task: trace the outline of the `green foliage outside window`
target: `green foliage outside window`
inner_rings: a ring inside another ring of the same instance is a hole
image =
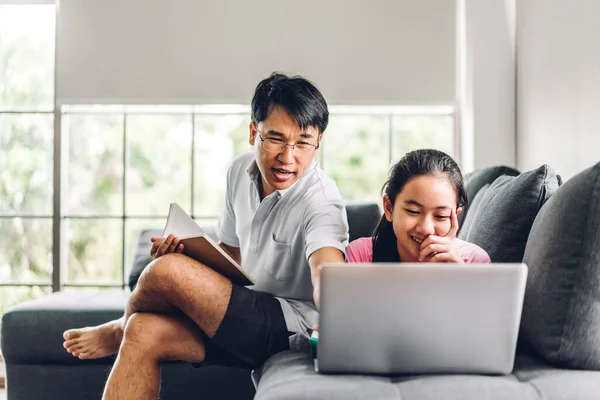
[[[52,211],[53,131],[53,114],[31,114],[1,113],[3,111],[51,111],[53,106],[54,88],[54,6],[4,6],[0,8],[0,282],[10,282],[28,280],[42,280],[50,283],[52,268],[52,221],[50,217]],[[18,287],[0,286],[0,315],[10,305],[48,293],[50,287]],[[24,218],[8,217],[14,213],[34,213],[41,218],[32,217]]]

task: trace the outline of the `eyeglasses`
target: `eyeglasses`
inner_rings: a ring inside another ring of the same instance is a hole
[[[320,144],[314,145],[305,141],[301,141],[291,144],[287,143],[281,139],[268,137],[264,139],[261,135],[260,136],[261,132],[257,130],[259,134],[258,136],[262,142],[262,146],[265,151],[275,153],[279,153],[284,152],[289,145],[294,150],[301,154],[307,154],[318,149]]]

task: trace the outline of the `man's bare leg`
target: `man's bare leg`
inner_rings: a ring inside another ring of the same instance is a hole
[[[204,347],[201,332],[213,338],[222,321],[230,301],[232,286],[230,281],[211,269],[187,257],[177,254],[170,254],[161,257],[146,268],[129,300],[126,311],[124,336],[115,367],[110,376],[105,391],[104,399],[156,399],[159,393],[160,381],[159,363],[163,360],[178,360],[200,362],[204,360]]]
[[[167,254],[155,260],[144,270],[128,303],[124,317],[98,326],[67,330],[63,335],[65,340],[63,345],[68,352],[82,359],[92,359],[117,354],[122,338],[125,323],[133,312],[154,312],[171,314],[183,311],[202,328],[209,337],[213,337],[228,306],[231,290],[231,282],[211,269],[187,257],[177,254]],[[212,291],[214,296],[206,296]]]
[[[127,323],[118,356],[108,379],[103,396],[103,400],[140,399],[157,399],[160,391],[160,360],[181,360],[193,362],[204,362],[205,353],[201,331],[192,321],[183,316],[177,317],[146,313],[136,313],[131,316]]]
[[[63,345],[68,352],[82,359],[92,359],[117,354],[123,335],[123,330],[128,317],[136,312],[154,312],[166,314],[175,314],[181,311],[192,319],[209,337],[213,337],[227,309],[231,292],[231,282],[224,277],[194,260],[179,254],[168,254],[152,262],[143,272],[129,300],[124,317],[98,326],[67,330],[63,335],[66,340]]]
[[[221,323],[229,305],[232,289],[232,284],[228,279],[213,270],[190,258],[180,254],[173,253],[162,256],[149,265],[141,275],[137,286],[127,304],[125,315],[125,324],[133,313],[146,312],[165,314],[177,314],[182,312],[195,323],[210,339],[214,336]]]

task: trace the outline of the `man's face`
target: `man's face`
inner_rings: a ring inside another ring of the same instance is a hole
[[[303,152],[288,146],[284,149],[270,152],[264,149],[262,139],[277,139],[289,144],[293,144],[298,142],[309,143],[316,146],[320,142],[321,136],[316,127],[310,127],[303,131],[299,127],[289,112],[284,107],[275,107],[266,119],[257,124],[251,123],[249,143],[254,147],[256,160],[262,177],[261,182],[262,188],[261,199],[278,190],[287,189],[301,177],[309,167],[318,150],[312,148],[308,151]]]

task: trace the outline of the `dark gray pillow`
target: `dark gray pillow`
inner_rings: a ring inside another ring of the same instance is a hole
[[[489,255],[493,262],[521,262],[530,230],[534,220],[539,210],[546,201],[558,188],[558,181],[555,173],[549,166],[545,165],[517,176],[500,176],[489,187],[481,198],[481,203],[464,238],[468,242],[474,243],[483,248]]]
[[[513,176],[517,176],[520,172],[512,167],[504,166],[493,166],[469,173],[465,178],[465,185],[469,202],[471,203],[480,189],[486,185],[494,182],[499,177],[504,175]]]
[[[482,204],[482,200],[490,185],[491,184],[487,184],[480,189],[471,203],[469,207],[470,211],[468,215],[463,220],[458,233],[458,237],[465,241],[473,221],[478,213],[483,209]],[[463,210],[459,216],[463,214]]]
[[[465,219],[471,206],[471,205],[479,191],[485,186],[494,182],[499,177],[503,175],[514,176],[519,175],[519,171],[511,167],[505,166],[494,166],[468,173],[465,177],[465,187],[467,192],[468,202],[467,206],[463,207],[463,211],[458,217],[459,224],[462,226]]]
[[[350,242],[358,238],[371,236],[378,222],[381,215],[381,212],[377,203],[361,203],[358,202],[354,203],[350,203],[346,204],[346,210],[349,229],[349,240]]]
[[[538,214],[530,233],[524,259],[529,269],[522,319],[522,336],[530,347],[549,362],[566,367],[600,370],[600,162],[565,182]]]

